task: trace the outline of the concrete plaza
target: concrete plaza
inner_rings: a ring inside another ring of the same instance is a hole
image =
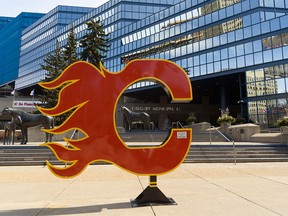
[[[165,195],[174,199],[177,205],[138,207],[131,207],[130,199],[136,198],[149,183],[149,178],[145,176],[137,176],[124,171],[113,165],[98,165],[90,166],[79,176],[69,179],[61,179],[51,174],[47,167],[35,166],[11,167],[0,167],[0,215],[10,216],[75,215],[109,215],[166,216],[214,215],[253,216],[288,215],[288,163],[243,163],[238,165],[230,164],[183,164],[175,170],[165,175],[158,176],[158,186]]]

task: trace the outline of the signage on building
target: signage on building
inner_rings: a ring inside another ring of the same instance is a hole
[[[37,107],[34,105],[38,104],[41,104],[41,102],[39,101],[13,101],[12,107],[13,106],[15,108],[33,108]]]
[[[157,112],[176,112],[181,111],[181,107],[167,106],[132,106],[131,109],[133,111],[143,111],[154,112],[152,111]]]

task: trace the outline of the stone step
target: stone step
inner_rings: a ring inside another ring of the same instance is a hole
[[[19,160],[21,161],[13,160],[6,160],[8,161],[2,160],[0,158],[0,166],[46,166],[46,159],[42,160],[41,159],[25,160]],[[56,166],[64,167],[66,163],[57,160],[57,159],[53,160],[49,160],[49,164],[50,163]],[[91,163],[91,165],[97,165],[110,164],[110,163],[103,161],[99,161]],[[69,165],[69,163],[66,164],[67,165]]]
[[[65,163],[58,161],[56,157],[50,149],[46,147],[40,146],[8,146],[2,147],[1,145],[0,150],[0,166],[28,166],[39,165],[43,166],[46,165],[46,159],[50,162],[55,165],[65,165]],[[288,161],[288,150],[287,146],[271,144],[272,145],[262,144],[248,144],[239,146],[235,147],[236,153],[236,157],[237,163],[252,162],[279,162]],[[234,153],[233,148],[230,143],[230,145],[194,145],[193,146],[193,142],[186,158],[183,163],[234,163]],[[92,164],[110,164],[107,162],[99,161]]]

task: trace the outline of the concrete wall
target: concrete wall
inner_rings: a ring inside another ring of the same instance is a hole
[[[31,142],[45,142],[46,140],[46,133],[41,130],[41,126],[38,126],[34,127],[28,128],[28,143]],[[63,138],[71,138],[73,131],[71,131],[61,134],[53,135],[52,140],[53,141],[64,141]]]
[[[34,127],[28,128],[28,145],[30,141],[31,142],[43,142],[43,144],[46,140],[46,134],[40,129],[43,127],[39,126]],[[68,131],[70,132],[65,132],[67,133],[53,135],[52,140],[53,141],[61,141],[62,143],[64,137],[70,139],[73,133],[73,131]],[[15,139],[15,144],[19,144],[20,143],[21,135],[21,131],[19,130],[16,131],[16,137],[19,139]],[[80,133],[76,133],[74,137],[74,139],[82,138],[84,135]],[[3,143],[3,139],[4,131],[2,130],[0,130],[0,139]]]
[[[231,126],[226,129],[226,133],[236,141],[246,142],[251,141],[252,134],[253,135],[257,133],[260,133],[260,128],[258,125],[252,124],[241,124],[239,125],[235,125]]]

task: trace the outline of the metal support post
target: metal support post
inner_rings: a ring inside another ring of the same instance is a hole
[[[171,198],[167,198],[163,193],[157,186],[157,176],[153,175],[154,176],[150,176],[150,180],[149,185],[136,199],[131,199],[131,203],[132,207],[150,206],[157,205],[176,205],[177,203]]]

